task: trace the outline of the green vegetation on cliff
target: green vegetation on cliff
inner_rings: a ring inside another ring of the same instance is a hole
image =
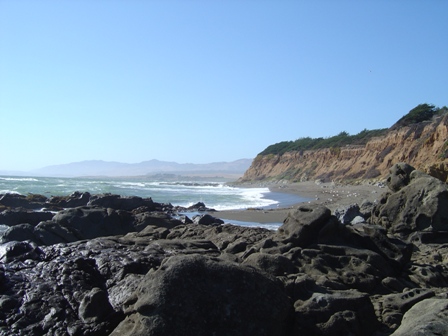
[[[369,130],[365,129],[356,135],[350,135],[344,131],[335,136],[326,138],[309,138],[311,137],[300,138],[294,141],[285,141],[269,146],[258,155],[278,154],[280,155],[286,152],[294,151],[313,150],[327,148],[336,148],[348,145],[365,145],[371,138],[385,134],[388,129]]]
[[[408,126],[412,124],[420,123],[425,121],[429,121],[436,115],[441,115],[448,112],[448,108],[445,106],[441,108],[435,107],[433,104],[421,104],[417,106],[411,110],[405,115],[396,122],[390,129],[396,129],[402,127]]]
[[[411,110],[389,129],[387,128],[383,129],[369,130],[365,129],[356,135],[350,135],[344,131],[339,133],[338,135],[326,138],[316,138],[306,137],[300,138],[294,141],[284,141],[269,146],[257,155],[281,155],[287,152],[295,151],[314,150],[326,148],[334,149],[335,150],[343,146],[352,145],[364,145],[372,138],[386,134],[389,130],[407,126],[413,124],[431,120],[434,116],[448,113],[448,109],[446,106],[439,108],[429,104],[420,104]]]

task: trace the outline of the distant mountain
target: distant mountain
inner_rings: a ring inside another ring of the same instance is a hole
[[[61,177],[90,176],[138,176],[158,174],[175,173],[179,175],[197,174],[222,174],[243,175],[246,170],[250,167],[253,159],[242,159],[231,162],[217,162],[206,164],[194,164],[190,163],[182,164],[174,162],[161,161],[153,159],[134,164],[96,160],[84,161],[65,164],[48,166],[28,172],[37,175]]]

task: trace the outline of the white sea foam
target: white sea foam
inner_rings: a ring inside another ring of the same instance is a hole
[[[146,185],[145,183],[139,182],[120,182],[119,184],[115,184],[113,185],[119,188],[137,187],[145,187]]]
[[[183,180],[170,182],[141,179],[112,179],[62,178],[20,178],[20,182],[14,177],[2,177],[0,183],[1,193],[13,193],[25,195],[29,193],[55,195],[69,195],[75,191],[88,192],[93,194],[104,193],[118,194],[124,196],[137,196],[145,198],[150,197],[156,202],[184,206],[189,206],[198,202],[203,202],[207,207],[219,210],[224,210],[271,207],[283,202],[276,193],[271,193],[268,188],[242,188],[231,186],[219,181],[205,181]]]
[[[10,177],[0,177],[0,180],[9,181],[19,181],[30,182],[35,182],[39,181],[38,179],[34,178],[26,178]]]
[[[0,235],[2,235],[5,231],[9,229],[9,226],[2,224],[0,224]]]
[[[8,190],[0,190],[0,194],[15,194],[19,195],[22,193],[16,192],[18,191]]]

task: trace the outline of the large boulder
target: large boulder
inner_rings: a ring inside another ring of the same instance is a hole
[[[327,208],[323,206],[313,206],[303,205],[295,209],[290,211],[282,226],[278,229],[277,236],[278,238],[283,240],[286,242],[290,242],[297,246],[304,247],[316,242],[319,232],[329,221],[331,217],[331,211]]]
[[[197,224],[207,225],[218,224],[224,224],[224,221],[209,214],[206,214],[202,215],[197,215],[193,216],[193,222]]]
[[[4,243],[12,241],[24,241],[29,240],[37,243],[36,238],[36,237],[34,233],[34,226],[33,226],[29,224],[19,224],[8,228],[7,230],[0,234],[0,243]]]
[[[428,289],[415,288],[413,289],[405,289],[401,292],[380,296],[371,297],[380,321],[391,330],[396,329],[400,324],[403,318],[403,315],[412,307],[419,302],[432,297],[436,294],[433,291]],[[392,280],[389,277],[389,282]]]
[[[134,295],[125,306],[126,319],[119,324],[111,335],[115,336],[131,335],[135,336],[144,335],[196,335],[237,335],[290,335],[292,306],[288,298],[276,281],[254,269],[221,260],[195,255],[188,256],[175,256],[166,260],[157,271],[149,272],[142,281]]]
[[[415,168],[405,163],[398,163],[390,168],[390,173],[386,181],[387,185],[391,191],[396,192],[404,187],[409,184],[410,180],[410,175]]]
[[[116,211],[112,209],[83,207],[79,207],[62,211],[61,211],[53,217],[53,221],[59,225],[68,228],[79,239],[90,239],[102,236],[117,235],[121,235],[133,231],[139,231],[144,227],[134,227],[134,218],[129,212],[123,211]]]
[[[443,231],[448,231],[448,187],[445,183],[433,177],[419,171],[413,170],[405,165],[406,169],[396,164],[391,170],[390,183],[389,183],[392,193],[385,194],[380,202],[375,208],[372,213],[371,222],[384,226],[389,232],[406,236],[416,231],[434,232]],[[396,174],[398,170],[401,174]]]
[[[183,224],[181,220],[177,219],[173,219],[170,215],[165,212],[159,212],[153,211],[151,212],[148,211],[144,212],[138,213],[134,215],[135,219],[135,225],[138,227],[145,227],[151,225],[168,228],[172,228],[179,225]]]
[[[313,292],[307,300],[297,300],[294,304],[296,315],[294,331],[294,335],[372,335],[378,326],[373,306],[369,298],[368,294],[359,292],[355,290],[345,290],[347,291]]]
[[[27,209],[37,209],[42,208],[46,200],[46,197],[41,195],[33,195],[25,196],[20,194],[12,193],[8,193],[4,194],[0,194],[0,204],[6,207],[15,208],[21,207]]]
[[[151,210],[155,210],[156,204],[149,198],[144,199],[140,197],[135,196],[125,197],[121,197],[120,195],[110,194],[104,194],[100,195],[95,195],[91,197],[87,205],[91,206],[95,206],[114,209],[119,210],[123,210],[130,211],[144,206]]]
[[[91,195],[89,192],[82,192],[76,191],[71,194],[72,195],[66,196],[55,196],[51,197],[47,203],[52,206],[56,206],[64,208],[70,208],[75,207],[86,206],[88,203],[90,199]]]
[[[361,250],[366,249],[376,253],[387,261],[398,273],[409,261],[412,254],[412,246],[397,239],[387,237],[385,230],[379,226],[365,224],[345,225],[337,222],[333,222],[326,225],[320,232],[317,240],[321,244],[342,246],[343,247],[353,247]]]
[[[448,335],[448,299],[426,299],[416,304],[409,310],[405,313],[400,327],[391,335],[395,336],[429,336],[433,335],[435,336]]]
[[[13,210],[5,210],[0,213],[0,224],[4,224],[9,226],[13,226],[19,224],[29,224],[34,226],[38,224],[39,222],[53,219],[54,214],[50,212],[46,211],[34,211],[15,209]]]

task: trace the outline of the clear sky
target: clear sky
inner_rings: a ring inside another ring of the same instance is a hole
[[[141,0],[53,1],[0,0],[0,170],[29,170],[45,166],[93,159],[134,163],[154,159],[184,163],[204,163],[252,158],[272,143],[304,137],[328,137],[344,131],[354,135],[362,130],[389,127],[419,103],[429,103],[441,107],[448,104],[448,1],[443,0],[281,1],[214,1],[145,1]]]

